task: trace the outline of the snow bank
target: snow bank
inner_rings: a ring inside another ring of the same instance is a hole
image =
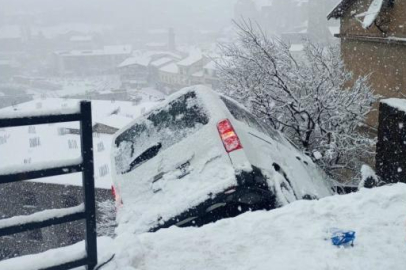
[[[115,239],[114,247],[110,246],[103,248],[116,250],[116,257],[102,270],[135,269],[155,270],[188,269],[200,270],[233,269],[336,269],[404,269],[406,264],[406,184],[397,184],[373,189],[364,189],[359,192],[347,195],[329,197],[316,201],[298,201],[282,208],[267,212],[261,211],[244,214],[236,218],[223,220],[200,228],[172,228],[161,230],[156,233],[135,235],[131,232],[124,233]],[[331,244],[331,228],[348,229],[356,231],[356,238],[354,248],[339,248]]]
[[[85,243],[83,241],[73,245],[57,249],[49,250],[43,253],[24,256],[11,259],[3,261],[0,261],[0,269],[17,270],[36,270],[46,268],[60,264],[69,262],[80,259],[86,257],[85,247]],[[113,240],[107,237],[99,237],[98,240],[98,244],[102,246],[106,247],[110,245]],[[106,261],[111,255],[108,251],[99,257],[100,262]],[[84,269],[84,267],[74,269]]]
[[[315,201],[297,201],[281,208],[267,212],[261,211],[246,213],[232,219],[227,219],[199,228],[180,228],[174,227],[153,233],[136,235],[130,230],[121,234],[114,240],[104,237],[98,239],[99,247],[99,263],[103,263],[115,253],[115,258],[101,269],[106,270],[175,270],[182,269],[205,270],[290,269],[294,270],[301,269],[361,269],[380,270],[384,269],[403,270],[406,264],[406,184],[397,184],[371,189],[364,189],[359,192],[341,196],[334,196]],[[0,269],[26,270],[39,269],[54,263],[59,263],[83,256],[84,244],[82,242],[72,246],[48,251],[42,254],[25,256],[0,262]],[[340,248],[333,246],[330,239],[333,228],[353,230],[357,232],[354,247]]]

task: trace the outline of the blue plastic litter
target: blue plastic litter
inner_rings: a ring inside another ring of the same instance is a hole
[[[354,246],[355,235],[355,231],[336,231],[335,233],[334,231],[332,238],[331,238],[333,245],[338,246]]]

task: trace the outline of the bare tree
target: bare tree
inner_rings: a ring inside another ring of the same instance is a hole
[[[269,123],[275,128],[283,132],[302,148],[304,152],[314,157],[321,166],[329,174],[338,178],[344,170],[358,172],[361,165],[359,161],[372,153],[369,151],[374,142],[360,130],[376,99],[368,82],[368,76],[353,79],[352,73],[346,70],[340,56],[340,49],[335,46],[322,46],[306,41],[304,45],[303,57],[295,57],[290,50],[290,45],[285,43],[280,40],[267,37],[260,29],[249,21],[244,21],[236,23],[238,31],[238,38],[235,43],[219,45],[223,55],[217,62],[219,69],[220,91],[246,105],[253,113]]]

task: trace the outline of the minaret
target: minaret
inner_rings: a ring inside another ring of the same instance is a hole
[[[175,37],[174,29],[173,28],[169,28],[168,33],[168,47],[169,51],[174,51],[176,50]]]

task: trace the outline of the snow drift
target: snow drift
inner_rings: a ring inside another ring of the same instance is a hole
[[[135,270],[139,269],[150,270],[192,269],[196,270],[235,269],[345,269],[404,269],[406,264],[406,184],[398,184],[373,189],[363,189],[359,192],[347,195],[327,197],[318,201],[297,201],[281,208],[270,211],[259,211],[244,214],[232,219],[227,219],[199,228],[179,228],[173,227],[153,233],[136,235],[130,230],[119,235],[113,242],[100,241],[100,263],[115,252],[115,259],[105,266],[101,270]],[[331,244],[331,228],[348,229],[356,231],[355,247],[339,248]],[[0,263],[0,270],[5,265],[19,265],[25,258],[18,258]],[[31,259],[31,263],[20,269],[36,269]]]
[[[192,269],[196,270],[219,269],[368,269],[406,269],[406,184],[398,184],[369,190],[364,189],[357,193],[341,196],[328,197],[317,201],[297,201],[282,208],[267,212],[263,211],[247,213],[235,218],[223,220],[200,228],[178,228],[174,227],[151,234],[132,235],[130,232],[119,236],[115,241],[117,253],[116,258],[105,270],[132,269]],[[339,248],[331,244],[331,228],[350,229],[356,231],[356,239],[352,248]]]

